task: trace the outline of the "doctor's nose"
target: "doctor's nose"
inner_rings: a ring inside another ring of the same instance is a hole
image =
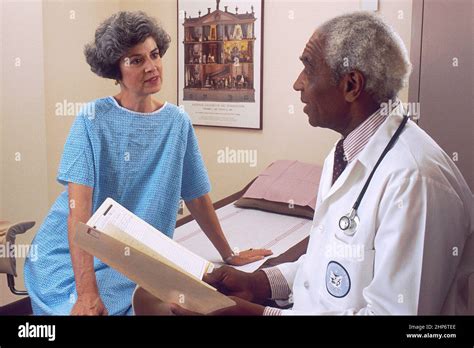
[[[302,81],[302,73],[300,73],[298,77],[294,83],[293,85],[293,89],[296,91],[302,91],[303,87]]]

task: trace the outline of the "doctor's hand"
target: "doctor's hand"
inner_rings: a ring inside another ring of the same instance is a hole
[[[255,316],[262,316],[265,307],[261,305],[249,302],[238,297],[230,296],[229,298],[237,303],[233,306],[218,310],[208,314],[210,316],[236,316],[240,315]],[[170,305],[170,309],[173,314],[180,316],[189,316],[202,315],[202,314],[185,309],[177,304],[174,303]]]
[[[240,266],[261,260],[265,257],[273,254],[272,250],[264,249],[252,249],[252,248],[247,250],[239,252],[238,254],[231,257],[225,260],[227,264],[235,266]]]
[[[86,294],[79,296],[69,315],[96,315],[100,316],[104,315],[105,316],[109,314],[103,302],[99,295],[100,294],[90,293],[91,294]]]
[[[262,303],[266,300],[271,297],[271,288],[266,274],[262,271],[258,271],[250,273],[240,271],[228,266],[223,266],[216,269],[211,273],[204,274],[203,280],[215,288],[222,293],[229,296],[235,296],[248,301],[256,303]]]

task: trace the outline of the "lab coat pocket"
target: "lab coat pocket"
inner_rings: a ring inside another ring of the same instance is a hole
[[[326,264],[325,272],[319,276],[324,277],[319,291],[322,304],[329,311],[343,311],[349,309],[359,309],[366,306],[363,296],[363,289],[369,285],[373,277],[373,272],[375,251],[370,249],[365,249],[364,244],[353,244],[343,243],[338,240],[334,240],[326,250]]]

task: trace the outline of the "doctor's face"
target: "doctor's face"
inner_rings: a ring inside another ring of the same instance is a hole
[[[338,131],[344,122],[343,119],[348,117],[348,110],[342,93],[340,87],[333,84],[331,78],[331,71],[328,65],[325,63],[322,46],[318,38],[318,34],[316,31],[308,42],[300,58],[304,67],[294,84],[293,88],[301,93],[301,100],[305,105],[303,111],[308,115],[309,123],[314,127],[318,127],[329,128]]]
[[[156,42],[152,37],[148,37],[145,41],[136,45],[130,49],[127,53],[120,61],[120,69],[122,74],[121,85],[122,90],[133,95],[140,96],[144,96],[156,93],[160,91],[162,83],[162,62]]]

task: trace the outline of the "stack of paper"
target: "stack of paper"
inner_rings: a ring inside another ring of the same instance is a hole
[[[76,232],[75,241],[79,246],[102,261],[123,274],[163,301],[177,303],[185,308],[202,313],[208,313],[216,310],[234,305],[235,303],[202,280],[203,274],[212,271],[213,264],[178,244],[110,198],[107,198],[86,224],[80,223]]]
[[[132,246],[148,255],[156,258],[173,267],[177,267],[181,270],[201,280],[204,274],[212,271],[213,264],[190,251],[165,235],[152,226],[129,211],[111,198],[107,198],[104,202],[89,220],[86,224],[110,236],[115,238],[125,244]]]

